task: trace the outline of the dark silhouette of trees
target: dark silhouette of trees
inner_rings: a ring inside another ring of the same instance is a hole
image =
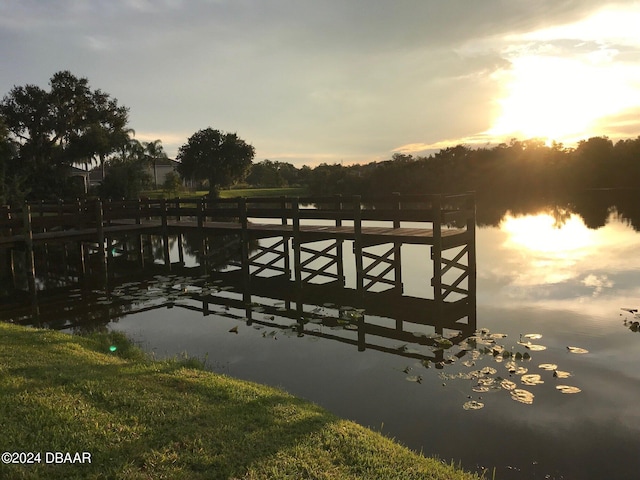
[[[192,135],[184,145],[180,147],[177,157],[180,164],[177,168],[182,177],[194,180],[207,179],[209,183],[209,196],[218,197],[219,188],[228,186],[242,179],[250,168],[255,152],[254,147],[242,140],[234,133],[225,133],[208,128],[199,131]]]
[[[266,159],[260,162],[252,164],[246,177],[246,181],[249,185],[259,187],[280,187],[300,185],[299,171],[295,166],[289,163],[270,160]]]
[[[163,148],[161,140],[158,139],[151,142],[147,142],[143,143],[144,153],[146,159],[148,163],[153,169],[153,180],[154,188],[157,189],[158,187],[157,168],[157,160],[166,160],[168,157]]]
[[[117,199],[122,198],[131,199],[135,199],[139,197],[143,190],[151,185],[151,179],[146,170],[146,159],[142,158],[125,158],[117,157],[109,160],[106,166],[106,174],[99,188],[99,193],[102,198],[108,198]]]
[[[454,193],[474,190],[479,198],[485,197],[506,202],[524,201],[533,196],[544,198],[573,193],[595,188],[635,188],[640,186],[640,138],[619,141],[615,144],[607,137],[593,137],[580,143],[574,148],[567,148],[557,143],[548,145],[537,139],[520,141],[515,139],[499,145],[474,149],[463,145],[446,148],[426,157],[417,157],[396,154],[391,160],[363,165],[349,166],[323,164],[308,172],[307,184],[314,194],[383,194],[395,192],[408,193]]]
[[[128,110],[101,90],[91,90],[87,78],[78,78],[66,70],[53,74],[49,82],[50,89],[47,91],[35,85],[16,86],[0,101],[0,116],[5,124],[11,139],[17,143],[18,167],[15,174],[25,178],[30,190],[26,195],[36,198],[59,197],[64,195],[69,186],[67,175],[70,166],[77,164],[90,165],[96,161],[103,165],[107,157],[127,141],[126,125],[128,120]]]

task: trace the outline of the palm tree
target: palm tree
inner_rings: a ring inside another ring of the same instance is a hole
[[[143,142],[144,151],[144,155],[150,165],[153,165],[154,179],[154,188],[157,189],[158,188],[157,167],[157,160],[162,159],[168,159],[167,155],[164,151],[161,140],[157,139],[157,140],[150,142]]]

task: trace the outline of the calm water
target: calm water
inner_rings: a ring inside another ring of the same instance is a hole
[[[252,325],[247,325],[241,295],[194,268],[192,279],[157,265],[142,277],[111,279],[109,289],[82,290],[76,285],[53,289],[50,280],[41,280],[76,313],[114,330],[124,331],[157,357],[186,354],[204,359],[212,370],[245,379],[277,386],[321,405],[339,415],[378,430],[417,451],[462,463],[465,468],[477,471],[496,468],[496,478],[635,479],[640,476],[640,334],[631,322],[639,320],[621,307],[640,307],[640,234],[611,211],[604,227],[588,229],[578,214],[565,215],[560,225],[547,213],[504,217],[498,226],[477,228],[477,335],[441,352],[444,362],[438,365],[418,359],[434,355],[436,347],[419,344],[426,336],[435,337],[433,326],[411,325],[417,343],[367,335],[366,341],[380,346],[359,351],[353,323],[323,321],[323,317],[337,318],[341,315],[332,298],[306,306],[308,334],[300,336],[285,312],[287,306],[273,299],[253,297]],[[402,246],[405,295],[431,297],[429,247]],[[64,315],[47,318],[54,308],[40,308],[39,323],[73,331],[91,328],[65,325]],[[209,305],[209,316],[195,310],[203,305],[192,297],[204,291],[223,300]],[[31,323],[27,300],[21,315],[14,310],[0,310],[3,319]],[[395,320],[363,312],[367,323],[395,326]],[[359,319],[357,311],[342,312],[342,319]],[[564,385],[581,390],[577,393],[564,393],[556,387]],[[349,244],[345,244],[345,266],[352,265]],[[186,264],[198,267],[187,248]],[[347,286],[353,286],[353,271],[347,271]],[[530,358],[509,358],[502,350]],[[464,409],[465,404],[483,408]],[[580,348],[576,354],[566,347]]]

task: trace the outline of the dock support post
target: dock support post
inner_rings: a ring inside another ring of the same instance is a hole
[[[475,233],[476,223],[476,212],[475,195],[470,193],[470,197],[467,200],[467,207],[470,211],[471,214],[467,221],[466,227],[468,235],[468,251],[467,255],[468,265],[468,293],[470,305],[470,314],[469,323],[473,325],[475,331],[477,318],[476,317],[476,291],[477,287],[476,280],[476,237]]]
[[[289,250],[289,240],[287,237],[283,237],[283,255],[285,275],[287,275],[290,279],[291,273],[290,259]],[[287,210],[287,196],[280,196],[280,205],[282,213],[281,222],[282,225],[288,225],[288,220],[286,212]]]
[[[431,255],[433,263],[433,276],[432,283],[434,291],[434,299],[438,316],[438,320],[442,319],[443,304],[442,287],[442,229],[441,194],[434,198],[432,205],[433,231],[433,236],[434,240]],[[436,327],[436,334],[443,334],[442,327]]]
[[[163,241],[163,249],[164,261],[165,265],[170,272],[171,269],[170,255],[169,246],[168,228],[167,209],[167,204],[164,198],[160,200],[161,220],[161,226]]]
[[[402,271],[401,252],[401,242],[396,241],[394,244],[394,252],[393,256],[394,268],[394,277],[396,293],[401,294],[403,293]],[[394,197],[393,208],[395,212],[393,223],[393,228],[397,229],[401,228],[401,223],[399,219],[401,207],[401,198],[400,193],[395,192]]]
[[[141,225],[142,221],[142,209],[141,200],[139,197],[136,202],[136,207],[137,211],[136,212],[136,216],[135,220],[137,225]]]
[[[242,269],[243,288],[245,292],[250,292],[250,278],[249,255],[249,239],[248,226],[247,209],[246,198],[243,197],[238,200],[238,205],[241,227]]]
[[[336,263],[338,279],[338,283],[343,287],[345,286],[344,263],[343,256],[343,239],[336,239],[336,257],[337,263]],[[338,214],[338,218],[336,218],[336,227],[342,227],[342,220],[340,217],[342,211],[343,205],[342,197],[339,193],[336,196],[336,209]]]
[[[202,197],[197,200],[197,224],[200,231],[202,232],[204,223],[204,214],[205,216],[204,207],[204,200]]]
[[[292,245],[294,253],[295,294],[296,304],[296,311],[298,322],[302,322],[303,320],[302,278],[301,251],[302,246],[300,226],[299,198],[294,198],[291,203],[292,209],[293,237]]]
[[[358,295],[361,299],[364,295],[364,278],[363,255],[362,230],[361,196],[357,195],[352,196],[353,206],[354,228],[354,254],[355,258],[357,279],[356,288]]]

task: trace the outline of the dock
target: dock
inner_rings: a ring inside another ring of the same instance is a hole
[[[169,237],[178,237],[178,249],[183,257],[181,236],[191,233],[202,234],[200,261],[205,264],[212,253],[205,239],[208,234],[228,237],[239,244],[242,251],[239,269],[247,289],[254,278],[275,275],[291,280],[295,290],[304,290],[305,285],[320,281],[345,285],[343,245],[352,245],[356,276],[356,294],[362,297],[368,292],[384,287],[402,293],[401,245],[428,245],[433,266],[433,299],[440,305],[450,296],[463,297],[475,290],[475,200],[473,194],[443,195],[393,195],[375,197],[343,196],[292,198],[288,197],[215,199],[201,198],[156,199],[27,203],[19,206],[0,206],[0,247],[12,271],[15,255],[24,255],[29,278],[29,290],[36,290],[36,272],[33,256],[34,249],[57,243],[73,245],[79,250],[84,270],[85,257],[97,258],[106,275],[118,237],[135,236],[142,250],[144,236],[162,237],[165,263],[170,271]]]

